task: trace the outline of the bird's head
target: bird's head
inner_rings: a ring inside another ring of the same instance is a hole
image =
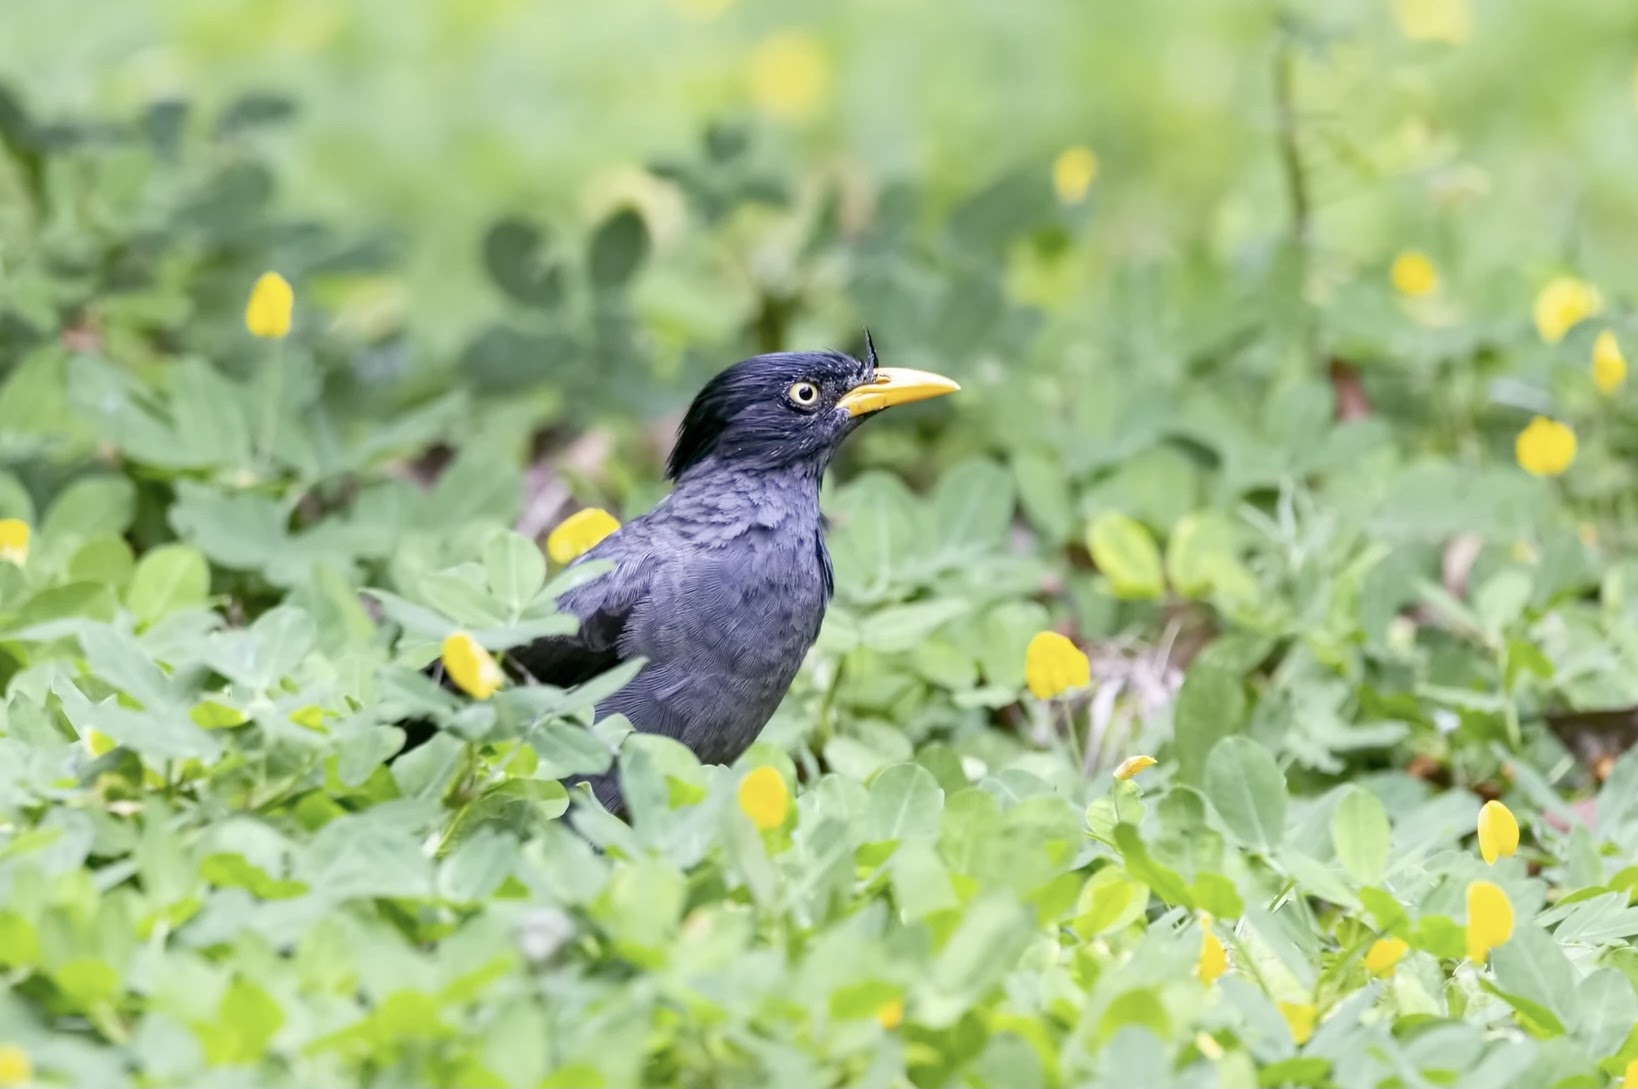
[[[668,463],[668,475],[675,480],[706,461],[764,471],[803,467],[819,475],[844,438],[868,416],[894,405],[940,396],[960,388],[954,381],[936,374],[903,368],[878,367],[868,335],[865,361],[837,352],[797,352],[760,355],[736,363],[712,378],[695,398],[685,416]]]

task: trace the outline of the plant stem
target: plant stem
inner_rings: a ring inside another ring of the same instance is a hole
[[[284,375],[284,340],[275,341],[272,364],[271,391],[264,408],[256,460],[265,464],[271,476],[273,448],[282,408]]]

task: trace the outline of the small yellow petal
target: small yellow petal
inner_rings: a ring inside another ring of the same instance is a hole
[[[740,782],[737,793],[738,808],[759,828],[766,830],[777,828],[784,824],[790,810],[790,795],[784,779],[776,769],[768,766],[760,766],[750,771]]]
[[[902,1023],[904,1014],[904,1005],[902,999],[894,999],[885,1003],[876,1010],[875,1017],[883,1028],[890,1030],[897,1028]]]
[[[33,1071],[32,1062],[27,1051],[20,1046],[12,1043],[0,1043],[0,1089],[18,1089],[29,1084],[33,1079]]]
[[[1367,971],[1374,976],[1385,977],[1390,974],[1409,948],[1408,943],[1400,939],[1390,937],[1377,940],[1367,951],[1364,958],[1364,964]]]
[[[114,740],[95,728],[88,730],[83,740],[89,753],[94,757],[99,757],[113,750],[116,746]]]
[[[1591,370],[1593,381],[1599,391],[1606,394],[1612,393],[1624,382],[1627,372],[1627,363],[1613,331],[1606,329],[1601,332],[1595,340],[1592,353]]]
[[[447,672],[460,688],[476,699],[488,700],[504,683],[504,674],[490,653],[465,632],[454,632],[445,639],[442,646],[442,662]]]
[[[1626,1065],[1621,1085],[1622,1089],[1638,1089],[1638,1059],[1630,1061]]]
[[[1194,1042],[1201,1055],[1208,1060],[1214,1062],[1222,1058],[1225,1052],[1221,1044],[1211,1035],[1202,1031],[1197,1033]]]
[[[1202,984],[1209,985],[1226,972],[1227,964],[1226,949],[1220,940],[1211,929],[1209,919],[1202,921],[1202,943],[1197,965],[1197,976]]]
[[[590,550],[620,527],[620,523],[608,512],[600,508],[586,508],[572,514],[550,532],[546,545],[548,554],[556,564],[567,564]]]
[[[1509,857],[1516,853],[1519,843],[1520,833],[1516,819],[1507,806],[1495,799],[1485,803],[1480,809],[1477,822],[1478,841],[1481,855],[1487,864],[1494,864],[1498,858]]]
[[[1300,1047],[1312,1037],[1317,1018],[1317,1011],[1313,1004],[1280,1002],[1277,1005],[1280,1013],[1287,1023],[1294,1042]]]
[[[1097,177],[1099,164],[1095,153],[1087,147],[1077,146],[1066,149],[1054,160],[1052,176],[1054,189],[1060,201],[1067,204],[1077,203],[1085,199],[1092,183]]]
[[[0,561],[9,562],[22,567],[27,561],[30,538],[30,527],[26,522],[15,518],[0,519]]]
[[[1090,664],[1087,656],[1066,637],[1056,632],[1043,631],[1033,637],[1026,650],[1025,674],[1027,687],[1038,699],[1052,699],[1071,689],[1090,685]]]
[[[1467,915],[1466,940],[1468,958],[1476,964],[1483,964],[1493,949],[1503,944],[1511,937],[1514,923],[1513,908],[1505,892],[1498,885],[1480,879],[1469,884],[1466,894]]]
[[[1118,780],[1129,780],[1138,773],[1150,767],[1155,766],[1158,762],[1154,757],[1147,755],[1137,755],[1128,758],[1119,764],[1112,775]]]
[[[1395,19],[1402,33],[1412,40],[1461,44],[1471,37],[1473,29],[1473,16],[1469,0],[1393,0],[1392,8]]]
[[[1520,467],[1534,476],[1557,476],[1566,471],[1576,456],[1577,440],[1574,431],[1564,423],[1537,416],[1518,435],[1515,442],[1515,456]]]
[[[777,33],[765,39],[752,51],[747,68],[747,84],[751,100],[760,110],[774,117],[790,120],[807,118],[817,112],[827,93],[830,80],[830,65],[824,46],[810,32],[792,30]]]
[[[292,325],[293,291],[290,284],[278,273],[269,271],[263,274],[253,286],[245,311],[245,324],[248,331],[257,338],[280,339],[288,334]]]
[[[1557,344],[1571,328],[1602,310],[1602,298],[1598,289],[1588,282],[1573,277],[1561,276],[1550,280],[1537,295],[1533,309],[1534,322],[1541,338],[1549,344]]]
[[[1390,268],[1390,281],[1397,292],[1408,297],[1419,297],[1431,294],[1438,289],[1440,282],[1438,273],[1430,259],[1420,252],[1408,251],[1396,257]]]

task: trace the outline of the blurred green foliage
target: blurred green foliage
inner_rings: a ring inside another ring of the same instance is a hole
[[[157,0],[85,5],[9,0],[0,16],[0,520],[0,683],[0,1034],[48,1084],[1610,1085],[1638,1055],[1636,879],[1638,620],[1631,390],[1592,382],[1594,337],[1631,343],[1638,194],[1638,10],[1590,0],[1260,3],[602,3]],[[536,538],[578,504],[634,515],[652,502],[674,413],[707,374],[758,350],[859,345],[868,324],[885,361],[953,374],[963,394],[877,421],[852,440],[826,491],[839,596],[785,707],[737,768],[702,767],[680,746],[590,719],[618,672],[571,691],[514,685],[479,703],[441,692],[419,672],[456,627],[497,653],[568,624],[553,602],[584,571],[549,570]],[[1026,646],[1051,627],[1091,650],[1092,686],[1046,703],[1025,694]],[[1465,960],[1466,886],[1482,877],[1505,890],[1517,925],[1484,965]],[[1565,274],[1596,284],[1602,306],[1558,340],[1538,330],[1537,293]],[[279,341],[246,333],[246,294],[266,269],[296,285],[295,329]],[[1568,423],[1579,441],[1562,476],[1523,472],[1514,442],[1535,415]],[[1498,794],[1520,815],[1522,852],[1486,867],[1471,846],[1480,798]],[[783,825],[758,830],[735,801],[749,767],[773,767],[796,796]],[[569,794],[558,780],[619,765],[631,806],[626,823]],[[439,724],[435,740],[389,766],[407,714]],[[1408,951],[1379,973],[1362,958],[1384,936]],[[1229,950],[1226,975],[1200,970],[1208,932]],[[1131,782],[1109,773],[1137,752],[1160,758]],[[1409,253],[1430,265],[1395,284],[1391,263]]]

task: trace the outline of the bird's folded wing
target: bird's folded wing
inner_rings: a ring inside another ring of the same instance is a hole
[[[574,634],[546,637],[507,653],[507,663],[519,667],[527,674],[527,679],[565,688],[587,681],[622,663],[621,638],[634,609],[644,595],[646,580],[628,565],[618,565],[613,569],[568,593],[559,602],[559,607],[579,618],[579,628]]]

